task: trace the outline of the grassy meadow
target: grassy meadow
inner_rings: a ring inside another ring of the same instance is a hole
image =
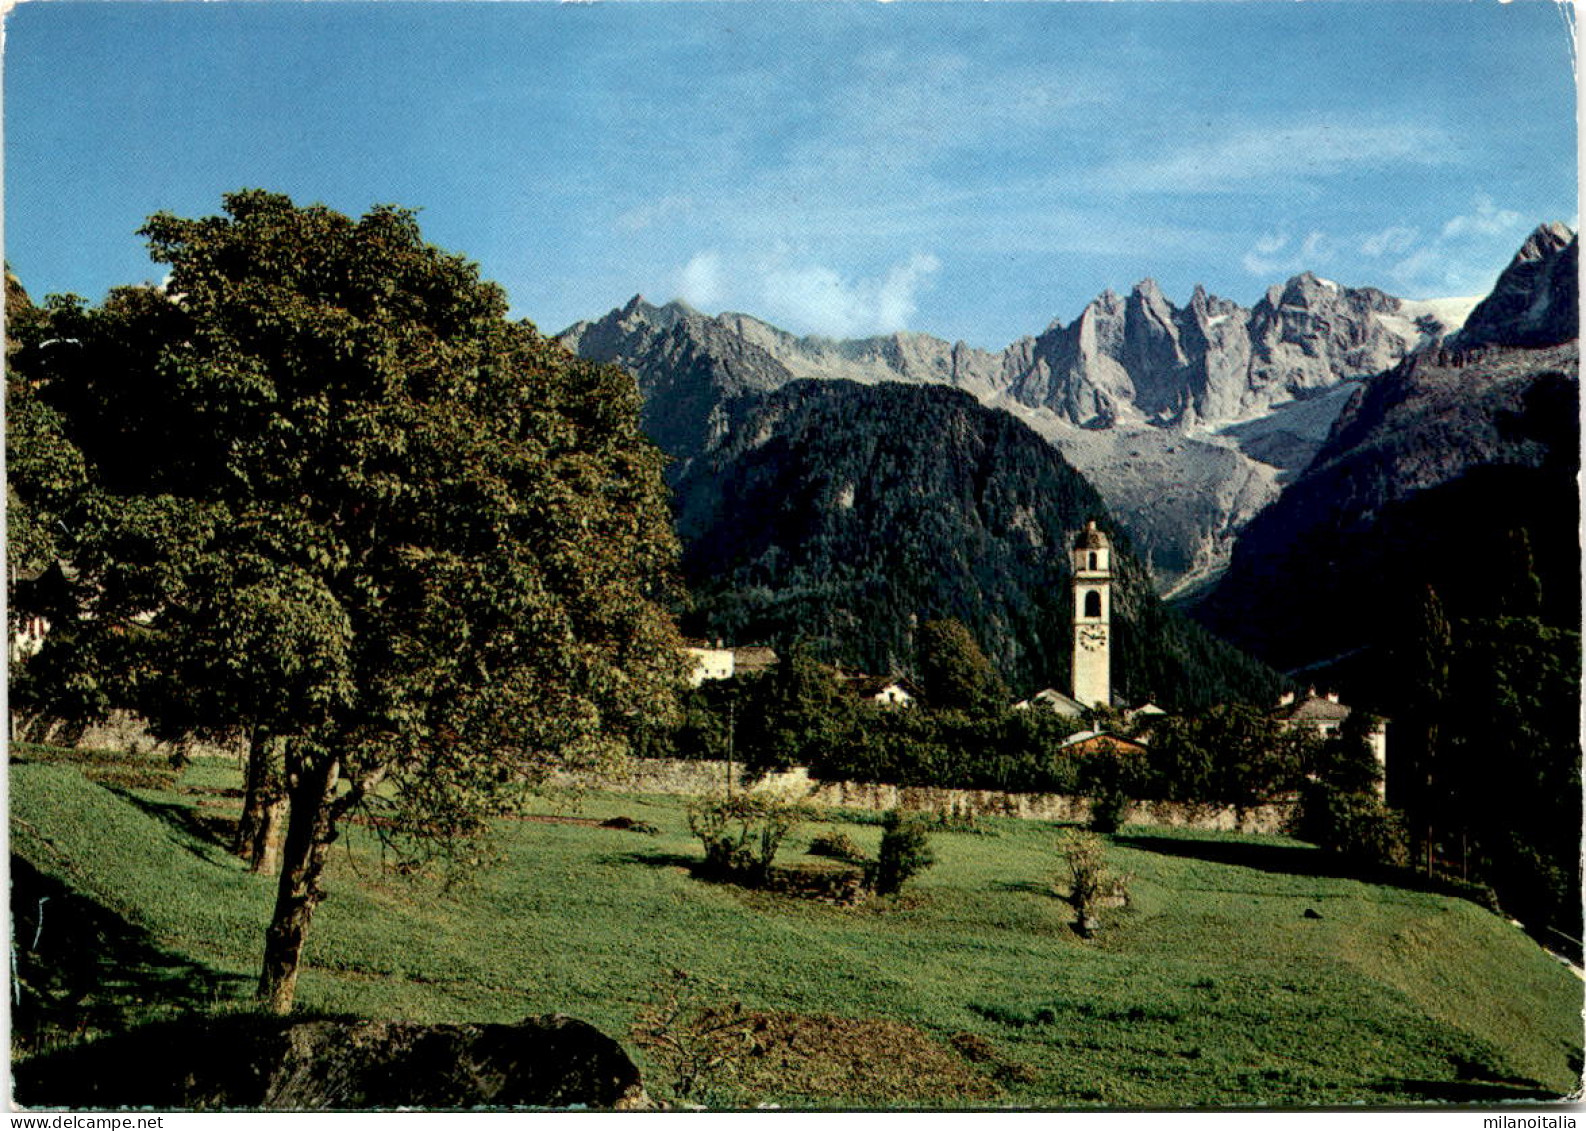
[[[687,830],[683,798],[594,793],[546,801],[537,818],[502,822],[497,861],[450,885],[433,876],[400,876],[382,866],[377,842],[356,825],[334,846],[329,892],[311,931],[297,1000],[304,1011],[426,1021],[509,1021],[555,1011],[583,1018],[619,1039],[640,1064],[653,1097],[670,1095],[672,1066],[633,1039],[635,1021],[681,970],[702,1005],[740,1004],[763,1022],[764,1050],[709,1080],[702,1098],[720,1106],[1042,1106],[1361,1105],[1556,1098],[1575,1091],[1580,1073],[1582,982],[1512,925],[1468,901],[1334,875],[1320,852],[1284,839],[1126,827],[1109,845],[1109,865],[1132,876],[1132,906],[1107,913],[1103,931],[1089,941],[1072,932],[1070,907],[1054,895],[1056,825],[986,818],[975,831],[934,834],[935,864],[894,899],[846,907],[703,881],[691,874],[701,850]],[[20,1057],[177,1012],[247,1009],[274,889],[224,850],[225,834],[240,806],[240,769],[225,759],[200,759],[176,772],[157,759],[18,749],[10,766],[13,908],[21,990],[12,1050]],[[832,814],[793,833],[779,859],[799,861],[813,836],[840,829],[874,853],[881,830],[862,814]],[[598,826],[616,815],[656,826],[658,834]]]

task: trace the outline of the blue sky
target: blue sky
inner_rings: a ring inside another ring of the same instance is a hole
[[[507,289],[515,313],[552,332],[642,294],[656,303],[678,295],[707,311],[744,310],[795,331],[850,337],[907,327],[993,349],[1076,315],[1095,294],[1152,276],[1180,304],[1197,284],[1246,304],[1298,270],[1416,298],[1483,293],[1537,222],[1578,219],[1571,34],[1552,0],[1283,3],[521,3],[132,3],[25,2],[5,20],[5,257],[32,294],[72,291],[97,301],[111,285],[161,277],[134,232],[149,213],[213,214],[223,192],[256,185],[359,214],[377,202],[417,207],[428,239],[472,258]]]

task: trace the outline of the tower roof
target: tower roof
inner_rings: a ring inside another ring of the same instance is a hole
[[[1074,548],[1083,550],[1102,549],[1110,549],[1110,543],[1107,537],[1097,526],[1096,521],[1090,520],[1075,540]]]

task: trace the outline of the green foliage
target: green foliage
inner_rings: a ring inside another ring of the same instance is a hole
[[[1405,866],[1409,861],[1408,839],[1401,814],[1387,808],[1374,792],[1349,792],[1322,782],[1312,782],[1302,790],[1292,823],[1294,835],[1338,854],[1350,861],[1364,865]]]
[[[917,817],[903,815],[894,810],[887,814],[880,849],[875,868],[874,889],[880,895],[892,895],[899,892],[905,883],[935,863],[935,856],[929,846],[929,835],[925,823]]]
[[[1582,825],[1579,732],[1580,634],[1552,627],[1535,618],[1510,617],[1458,622],[1451,654],[1448,703],[1432,774],[1431,824],[1444,832],[1441,856],[1461,864],[1461,878],[1490,882],[1511,914],[1532,925],[1553,925],[1575,939],[1580,937],[1579,831]]]
[[[1115,873],[1108,867],[1106,844],[1101,837],[1092,832],[1065,830],[1059,839],[1057,848],[1063,861],[1064,872],[1057,886],[1074,909],[1076,929],[1087,936],[1092,931],[1097,914],[1106,901],[1127,901],[1130,876]]]
[[[689,831],[702,842],[705,855],[704,866],[707,874],[753,887],[763,886],[768,880],[780,845],[809,815],[807,807],[764,792],[749,792],[698,799],[689,805],[687,815]]]
[[[1027,792],[1073,792],[1077,786],[1077,762],[1059,746],[1078,727],[1074,721],[1043,711],[1006,711],[996,715],[973,716],[959,713],[885,710],[863,705],[853,708],[844,727],[808,764],[812,775],[818,779]]]
[[[919,674],[927,705],[933,709],[978,712],[996,710],[1007,704],[1008,692],[979,645],[962,622],[954,619],[928,621],[921,625],[916,636]]]
[[[1153,727],[1150,758],[1151,776],[1144,788],[1150,795],[1178,801],[1202,802],[1248,809],[1274,801],[1297,789],[1307,767],[1311,766],[1316,738],[1307,728],[1289,728],[1257,708],[1223,704],[1195,717],[1170,717],[1161,720]]]
[[[762,774],[801,765],[815,765],[824,762],[854,724],[860,705],[839,687],[832,669],[817,660],[809,646],[798,640],[783,654],[774,671],[746,683],[739,701],[737,743],[743,763],[750,772]]]
[[[1370,735],[1382,725],[1381,720],[1365,711],[1355,710],[1345,719],[1338,733],[1315,746],[1309,780],[1303,785],[1291,822],[1293,834],[1360,865],[1404,867],[1409,861],[1409,839],[1402,814],[1387,807],[1377,792],[1383,774],[1370,745]]]
[[[1132,806],[1132,796],[1140,792],[1139,785],[1143,775],[1143,768],[1132,764],[1136,759],[1129,755],[1102,752],[1085,759],[1080,771],[1081,792],[1090,800],[1089,827],[1095,833],[1116,833],[1127,819]]]
[[[835,830],[818,834],[812,839],[808,851],[810,855],[823,856],[850,862],[860,862],[866,859],[866,855],[854,839],[846,833]]]
[[[1312,776],[1336,791],[1357,794],[1374,793],[1383,782],[1384,771],[1372,747],[1372,736],[1385,725],[1380,718],[1364,710],[1353,710],[1340,726],[1338,733],[1326,739],[1314,748]]]

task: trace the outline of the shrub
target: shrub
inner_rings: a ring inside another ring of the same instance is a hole
[[[1089,827],[1094,832],[1108,834],[1117,832],[1126,820],[1132,808],[1132,802],[1122,790],[1110,789],[1091,796]]]
[[[848,835],[840,830],[817,834],[811,841],[807,854],[827,857],[850,862],[857,862],[865,859],[865,854],[858,844]]]
[[[1291,825],[1294,835],[1356,862],[1365,864],[1404,866],[1408,861],[1408,839],[1400,816],[1387,808],[1374,793],[1345,792],[1317,781],[1303,791]]]
[[[701,839],[705,853],[705,869],[709,874],[753,886],[762,886],[768,877],[778,849],[783,841],[809,814],[805,807],[768,794],[747,793],[730,796],[714,796],[690,803],[687,810],[690,832]]]
[[[904,818],[894,809],[887,816],[875,871],[874,889],[880,895],[895,894],[911,878],[934,864],[935,858],[929,847],[929,838],[925,826],[916,818]]]
[[[675,1099],[689,1104],[731,1098],[722,1094],[726,1078],[737,1074],[745,1059],[757,1053],[765,1022],[748,1014],[740,1002],[706,1001],[704,992],[725,993],[723,988],[714,984],[698,985],[686,972],[676,970],[658,989],[659,1002],[639,1008],[632,1030],[635,1039],[665,1076],[665,1085]]]
[[[1068,831],[1059,839],[1058,846],[1065,863],[1067,900],[1075,910],[1075,930],[1087,937],[1096,927],[1095,916],[1105,901],[1127,902],[1130,876],[1111,872],[1106,863],[1104,841],[1098,836],[1090,832]]]

